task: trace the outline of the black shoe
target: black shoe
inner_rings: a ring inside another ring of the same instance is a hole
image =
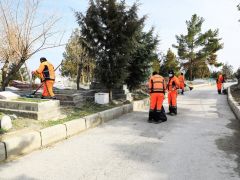
[[[153,123],[153,120],[152,119],[148,119],[148,123]]]
[[[50,98],[55,100],[58,99],[54,96],[53,96]]]
[[[44,96],[41,96],[41,99],[48,99]]]
[[[159,120],[157,121],[153,121],[154,124],[158,124],[162,122],[163,121]]]

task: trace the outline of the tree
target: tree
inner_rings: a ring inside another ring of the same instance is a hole
[[[160,74],[164,76],[164,77],[168,77],[168,71],[171,70],[172,70],[176,73],[174,74],[178,74],[180,69],[179,63],[177,59],[175,54],[174,54],[170,48],[169,48],[167,52],[167,54],[163,60],[163,61],[160,68]]]
[[[152,29],[148,32],[143,32],[143,26],[136,35],[135,39],[136,43],[135,45],[135,49],[131,56],[131,58],[129,62],[128,72],[129,74],[126,80],[126,82],[130,90],[133,90],[138,88],[141,84],[147,80],[150,74],[151,66],[153,62],[153,60],[157,60],[158,56],[156,52],[156,48],[158,43],[159,42],[157,37],[154,37],[153,33],[153,29]]]
[[[152,71],[155,72],[153,71],[160,72],[160,65],[161,61],[157,58],[153,60],[152,63]]]
[[[18,0],[17,2],[14,0],[0,0],[0,24],[1,22],[0,31],[0,59],[3,64],[2,71],[2,90],[5,90],[5,88],[16,74],[25,62],[33,55],[42,50],[56,47],[61,45],[61,38],[55,38],[60,40],[57,42],[51,43],[53,37],[59,34],[59,32],[53,31],[55,25],[59,19],[53,16],[48,17],[47,15],[41,16],[39,12],[38,13],[39,1],[37,0]]]
[[[224,74],[226,79],[232,79],[234,75],[233,70],[233,66],[228,64],[229,63],[225,63],[222,67],[222,73]]]
[[[128,76],[128,62],[130,62],[131,55],[134,50],[134,37],[138,30],[143,24],[145,17],[139,18],[137,14],[137,3],[133,4],[133,6],[129,7],[126,6],[125,1],[118,2],[115,0],[90,0],[90,4],[85,15],[79,12],[76,12],[77,21],[81,29],[81,32],[84,39],[89,45],[94,55],[94,59],[96,60],[96,76],[101,83],[106,86],[109,92],[110,102],[112,99],[112,89],[118,87],[123,84]]]
[[[94,66],[94,64],[93,60],[90,55],[87,48],[83,45],[84,43],[81,38],[81,34],[79,30],[77,28],[72,34],[66,46],[65,51],[63,54],[64,60],[60,71],[62,75],[67,77],[76,78],[77,87],[78,91],[80,88],[79,83],[80,85],[81,76],[82,78],[85,73],[88,78],[89,81],[90,77],[90,73],[92,74]]]
[[[202,32],[202,25],[204,21],[203,17],[199,17],[195,14],[194,14],[191,19],[190,21],[186,21],[187,27],[187,35],[182,35],[184,34],[178,35],[176,37],[177,41],[177,45],[172,46],[178,50],[178,55],[181,60],[181,63],[184,68],[189,71],[190,80],[193,80],[193,71],[194,67],[196,67],[200,64],[218,65],[217,60],[216,52],[223,48],[223,44],[220,43],[221,38],[218,38],[218,28],[217,30],[213,30],[209,29],[209,30],[203,33]]]
[[[238,81],[238,85],[237,86],[239,90],[240,88],[240,67],[239,67],[236,72],[235,74],[235,78],[236,77]]]
[[[211,72],[211,73],[210,77],[214,79],[217,79],[219,72],[218,71],[215,71]]]

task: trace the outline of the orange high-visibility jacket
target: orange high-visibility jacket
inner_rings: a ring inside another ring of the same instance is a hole
[[[149,83],[149,89],[150,93],[165,93],[166,87],[165,79],[162,76],[158,75],[154,75],[150,78]]]
[[[185,79],[183,75],[180,75],[178,78],[180,83],[184,83],[185,81]]]
[[[37,74],[40,74],[41,78],[42,81],[47,80],[55,80],[55,74],[54,67],[50,62],[46,61],[44,62],[42,62],[39,67],[36,71]]]
[[[180,87],[180,83],[177,77],[175,76],[171,78],[170,78],[167,86],[168,90],[168,91],[172,91],[176,90]]]
[[[220,74],[217,79],[217,83],[223,83],[224,82],[224,78],[223,75]]]

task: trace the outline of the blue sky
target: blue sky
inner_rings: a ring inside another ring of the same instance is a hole
[[[186,26],[185,21],[190,19],[193,14],[195,13],[204,18],[203,30],[219,28],[219,37],[221,37],[224,44],[224,48],[218,54],[219,61],[233,65],[236,70],[240,65],[240,22],[237,20],[240,19],[240,12],[238,12],[236,6],[239,1],[237,0],[139,0],[140,5],[139,8],[139,16],[147,15],[146,28],[155,27],[155,31],[159,36],[161,41],[159,45],[159,50],[166,53],[167,49],[172,47],[172,44],[176,43],[175,35],[183,33],[186,33]],[[67,42],[74,28],[78,27],[74,15],[73,10],[84,12],[86,11],[88,4],[88,0],[42,0],[40,6],[42,12],[54,13],[62,18],[61,19],[56,27],[66,33],[62,42]],[[40,52],[31,58],[28,62],[29,68],[33,70],[39,65],[39,57],[44,56],[52,62],[56,66],[62,61],[62,55],[64,51],[64,47],[60,47]],[[126,0],[126,3],[130,5],[136,1],[132,0]]]

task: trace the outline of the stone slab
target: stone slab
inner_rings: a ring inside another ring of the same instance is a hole
[[[121,106],[122,107],[118,107],[104,111],[99,113],[100,116],[103,122],[106,122],[112,120],[121,116],[122,114],[123,116],[123,107]]]
[[[0,142],[0,162],[6,159],[5,154],[6,154],[5,149],[5,147],[3,142]]]
[[[3,91],[1,92],[0,93],[0,99],[3,99],[12,100],[16,99],[20,97],[19,95],[9,91]]]
[[[123,114],[125,114],[129,113],[133,111],[133,104],[125,104],[127,105],[123,105]]]
[[[41,147],[41,140],[40,133],[35,131],[31,131],[33,132],[30,132],[7,138],[2,140],[6,145],[7,157],[7,159],[12,159],[21,155],[24,154],[28,153]]]
[[[86,128],[89,129],[87,128],[92,128],[97,126],[103,123],[103,122],[99,114],[100,113],[96,113],[96,114],[89,115],[84,117],[84,118],[86,122]]]
[[[134,101],[133,104],[133,111],[139,111],[144,110],[149,108],[149,98],[147,98],[142,100],[136,101]]]
[[[11,87],[7,87],[6,86],[5,91],[14,91],[12,92],[16,91],[20,91],[20,89],[16,87],[10,86]]]
[[[62,124],[58,124],[60,125],[57,125],[40,130],[42,141],[42,146],[44,147],[59,141],[65,139],[67,136],[66,130],[66,126]]]
[[[0,100],[0,112],[2,112],[10,114],[15,114],[20,117],[24,117],[39,120],[54,120],[61,116],[60,108],[60,104],[59,100],[47,100],[43,102],[39,103],[35,102],[26,102],[16,101]]]
[[[86,130],[86,126],[85,119],[81,118],[79,119],[74,120],[64,123],[66,127],[67,131],[67,137],[77,134],[85,130]]]
[[[31,111],[38,111],[38,103],[34,102],[29,102],[17,101],[1,100],[0,101],[0,108],[11,109],[16,110]]]
[[[95,93],[95,103],[100,104],[108,104],[109,102],[109,93]]]

